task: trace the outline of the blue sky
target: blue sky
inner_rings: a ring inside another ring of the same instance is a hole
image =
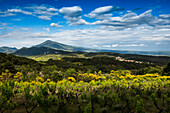
[[[33,45],[38,44],[46,40],[51,40],[70,45],[77,46],[100,49],[125,50],[148,51],[170,51],[170,0],[0,0],[0,46],[7,46],[20,48],[23,47],[29,47]]]

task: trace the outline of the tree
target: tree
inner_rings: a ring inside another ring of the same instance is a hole
[[[165,67],[163,70],[163,75],[168,76],[170,76],[170,61]]]

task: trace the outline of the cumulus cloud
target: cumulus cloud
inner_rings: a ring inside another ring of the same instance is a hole
[[[91,13],[95,14],[99,14],[99,15],[103,14],[112,13],[113,11],[113,6],[103,6],[105,7],[100,7],[91,12]]]
[[[27,11],[24,11],[20,9],[8,9],[7,12],[18,13],[22,13],[28,15],[32,15],[32,13]]]
[[[50,5],[39,5],[41,6],[36,5],[33,5],[25,7],[25,9],[29,10],[36,16],[41,19],[46,20],[51,20],[52,16],[58,15],[58,9],[57,9],[54,7]]]
[[[80,19],[71,23],[69,24],[72,25],[88,25],[89,23],[82,19]]]
[[[74,6],[72,7],[64,7],[59,10],[59,11],[64,17],[64,18],[68,20],[68,23],[70,23],[70,25],[86,25],[89,23],[87,22],[84,20],[83,20],[81,15],[82,13],[82,9],[78,6]]]
[[[168,25],[170,25],[169,15],[160,15],[159,18],[155,16],[154,16],[151,14],[152,10],[148,10],[143,13],[138,15],[135,13],[131,11],[127,11],[123,16],[117,16],[113,17],[113,16],[109,18],[101,20],[97,20],[96,22],[91,23],[91,25],[97,25],[110,26],[114,29],[123,29],[127,28],[138,27],[142,25],[146,25],[148,26],[155,27],[159,28],[164,27]]]
[[[17,15],[12,13],[6,12],[4,12],[0,11],[0,17],[6,17],[10,16],[14,16]]]
[[[55,12],[59,10],[55,8],[48,8],[47,11],[52,12],[54,11]]]
[[[38,16],[38,18],[45,20],[50,20],[52,19],[48,16]]]
[[[32,10],[33,14],[38,15],[43,15],[50,16],[50,17],[54,15],[58,15],[58,9],[54,8],[51,6],[45,6],[41,5],[43,6],[34,6],[26,7],[24,8]]]
[[[15,13],[21,13],[27,15],[33,15],[31,12],[22,10],[23,9],[8,9],[5,11],[0,11],[0,17],[14,16],[17,14]]]
[[[0,17],[14,16],[17,14],[15,13],[21,13],[27,15],[33,15],[31,12],[22,10],[23,9],[8,9],[5,11],[0,11]]]
[[[34,5],[30,5],[32,6],[28,6],[20,8],[7,9],[6,11],[0,11],[0,17],[14,16],[15,15],[18,13],[21,13],[27,15],[31,15],[39,18],[45,20],[51,20],[52,16],[58,15],[58,9],[55,8],[49,5],[39,5],[41,6]]]
[[[31,31],[27,32],[16,31],[5,33],[7,34],[0,35],[1,39],[5,41],[6,39],[10,40],[14,40],[16,42],[24,42],[29,40],[34,42],[29,44],[30,46],[34,44],[38,44],[32,40],[41,40],[37,42],[48,40],[52,40],[66,44],[77,46],[88,47],[90,48],[93,47],[100,49],[104,48],[111,49],[120,49],[125,50],[123,49],[140,50],[166,50],[164,49],[169,50],[169,46],[170,40],[169,35],[170,37],[170,29],[153,29],[149,27],[145,27],[145,30],[142,25],[141,27],[133,28],[118,30],[112,30],[100,28],[101,29],[97,28],[84,29],[80,30],[81,29],[71,30],[64,30],[58,31],[54,33],[50,33],[46,32],[47,33],[41,32],[35,33],[31,33]],[[12,43],[8,42],[7,44],[9,45]],[[158,42],[162,43],[158,45],[157,44]],[[22,45],[16,45],[18,47]],[[160,46],[158,47],[156,49],[156,46]],[[4,42],[3,45],[5,44]],[[110,45],[108,46],[105,45]]]
[[[80,17],[82,12],[82,9],[78,6],[75,6],[71,7],[64,7],[59,10],[59,12],[65,16],[72,17]]]
[[[159,18],[166,19],[170,19],[170,14],[162,14],[164,15],[159,15]]]
[[[62,27],[64,26],[57,24],[59,23],[51,23],[50,26],[53,27]]]
[[[117,6],[103,6],[105,7],[100,7],[95,9],[95,10],[90,13],[85,15],[86,17],[100,19],[105,19],[112,16],[113,15],[112,12],[119,11],[121,11],[125,9]]]
[[[35,33],[31,33],[29,29],[29,31],[24,30],[20,31],[8,32],[2,33],[7,30],[4,30],[0,35],[2,41],[7,39],[11,40],[15,40],[24,44],[27,40],[30,44],[26,44],[28,45],[36,44],[35,40],[39,40],[44,41],[48,39],[51,39],[59,42],[76,46],[91,47],[99,48],[116,49],[125,49],[129,48],[135,50],[142,48],[141,50],[145,50],[152,49],[156,46],[164,47],[165,49],[169,50],[170,36],[170,23],[169,14],[164,14],[157,17],[152,15],[152,10],[148,10],[140,14],[135,13],[131,11],[123,12],[123,14],[116,16],[114,15],[114,11],[119,11],[124,9],[114,9],[114,6],[107,6],[98,8],[93,11],[85,16],[91,18],[96,18],[97,21],[90,23],[86,22],[82,17],[82,11],[81,7],[77,6],[69,7],[64,7],[59,10],[51,6],[39,6],[33,6],[25,7],[25,9],[17,10],[12,9],[7,12],[0,12],[0,15],[10,14],[14,14],[20,13],[29,15],[30,11],[34,17],[35,16],[41,19],[47,20],[51,20],[54,15],[58,15],[58,12],[62,14],[69,24],[70,25],[102,25],[95,28],[81,29],[65,30],[56,31],[56,33],[41,32]],[[58,23],[51,23],[50,26],[53,27],[63,27]],[[4,23],[0,23],[0,29],[4,29],[2,25]],[[50,31],[49,28],[41,28],[47,31]],[[17,46],[21,46],[22,45],[13,44]],[[28,12],[23,12],[27,10]],[[28,40],[33,40],[29,42]],[[9,45],[12,44],[8,42]]]

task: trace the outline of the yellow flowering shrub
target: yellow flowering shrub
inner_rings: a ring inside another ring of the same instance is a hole
[[[7,80],[12,79],[13,74],[8,71],[10,70],[6,69],[4,73],[3,71],[1,77],[0,75],[0,80],[6,80],[9,81]]]
[[[43,78],[38,76],[36,79],[36,80],[40,82],[44,82],[44,79]]]
[[[18,72],[14,75],[14,79],[21,80],[23,78],[23,74],[21,72]]]
[[[68,80],[72,82],[76,82],[75,78],[73,77],[68,77]]]
[[[49,82],[52,80],[48,79],[45,81]]]

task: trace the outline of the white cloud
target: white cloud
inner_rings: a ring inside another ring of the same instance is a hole
[[[11,19],[14,21],[21,21],[21,19]]]
[[[0,37],[1,37],[0,45],[5,46],[11,46],[19,48],[24,47],[29,47],[35,44],[37,44],[45,40],[47,39],[45,38],[49,39],[51,37],[47,34],[42,32],[34,33],[29,32],[25,31],[21,31],[15,30],[16,31],[9,32],[1,35],[0,33]],[[10,43],[9,41],[10,39]]]
[[[45,30],[49,32],[50,32],[50,29],[48,28],[42,28]]]
[[[6,12],[8,13],[0,13],[0,17],[6,17],[11,16],[15,16],[17,14],[10,13]]]
[[[118,47],[119,44],[112,44],[112,47]]]
[[[70,25],[88,25],[89,23],[82,19],[80,19],[74,22],[70,23]]]
[[[159,18],[166,19],[170,19],[170,14],[162,14],[164,15],[159,15]]]
[[[53,27],[62,27],[64,26],[57,24],[59,23],[51,23],[50,26]]]
[[[19,8],[8,9],[8,10],[2,12],[1,10],[0,13],[0,17],[14,16],[15,15],[18,13],[21,13],[27,15],[31,15],[39,18],[45,20],[51,20],[52,16],[58,15],[58,9],[55,8],[49,5],[44,5],[36,6],[38,5],[34,5],[30,6]]]
[[[92,47],[100,47],[97,45],[92,45]]]
[[[27,46],[30,46],[41,42],[47,40],[52,40],[66,44],[77,46],[87,47],[91,47],[102,48],[102,46],[109,49],[126,49],[139,50],[141,47],[141,50],[152,50],[157,48],[153,47],[157,45],[154,44],[158,42],[165,43],[158,48],[157,49],[161,49],[161,47],[165,46],[167,47],[162,49],[166,50],[164,49],[169,50],[168,46],[170,42],[168,42],[170,38],[167,38],[167,36],[170,36],[170,29],[152,29],[149,27],[145,29],[144,30],[142,26],[138,28],[132,28],[120,30],[113,29],[111,30],[104,28],[106,29],[97,29],[91,28],[80,30],[81,29],[71,30],[62,30],[55,33],[47,33],[41,32],[35,33],[31,33],[31,31],[27,32],[16,31],[5,33],[7,34],[0,34],[1,40],[6,41],[7,39],[17,43],[17,44],[15,44],[16,47],[20,47],[24,45],[22,45],[18,44],[20,42],[24,42],[28,41]],[[13,43],[12,45],[9,41],[6,43],[0,43],[3,45],[7,44],[13,46],[15,45]],[[98,46],[93,46],[96,45]],[[110,46],[105,46],[108,45]]]
[[[111,45],[103,45],[101,46],[105,48],[118,47],[141,47],[146,45],[144,44],[132,44],[124,45],[126,44],[122,45],[118,44],[113,44]]]
[[[162,44],[158,42],[154,44],[159,45]]]
[[[54,11],[54,12],[59,10],[55,8],[49,8],[46,10],[51,12]]]
[[[45,20],[50,20],[52,19],[48,16],[38,16],[38,18]]]
[[[98,14],[104,14],[111,13],[113,10],[113,6],[106,6],[98,8],[91,12],[91,13]]]
[[[28,31],[30,29],[28,28],[22,28],[22,30]]]
[[[146,46],[143,44],[129,44],[127,45],[118,45],[121,47],[135,47],[142,46]]]
[[[110,48],[112,46],[110,45],[102,45],[103,48]]]
[[[90,13],[85,15],[86,17],[100,19],[108,19],[106,18],[111,17],[114,15],[110,13],[112,13],[112,12],[124,10],[124,8],[122,8],[115,6],[103,6],[105,7],[100,7],[95,9],[95,10]]]
[[[0,17],[14,16],[17,14],[15,13],[21,13],[27,15],[33,15],[32,12],[21,10],[23,9],[8,9],[5,11],[0,11]]]
[[[4,23],[0,22],[0,26],[5,26],[9,23]]]
[[[75,6],[71,7],[64,7],[59,10],[59,12],[65,16],[72,17],[77,17],[81,16],[82,10],[79,6]]]
[[[99,25],[112,26],[119,28],[127,28],[136,27],[143,24],[152,25],[153,25],[153,21],[154,23],[156,19],[156,17],[152,16],[151,13],[152,10],[149,10],[139,15],[137,15],[137,14],[130,11],[127,12],[124,16],[120,17],[119,16],[117,17],[111,17],[110,19],[100,20],[93,23],[91,24],[94,25]]]
[[[30,10],[31,10],[32,13],[39,18],[45,20],[51,20],[52,17],[56,15],[58,15],[58,9],[57,9],[50,5],[39,5],[41,6],[35,5],[31,5],[33,6],[28,6],[24,8]]]
[[[7,12],[18,13],[22,13],[28,15],[32,15],[32,13],[27,11],[24,11],[20,9],[8,9]]]
[[[85,25],[89,24],[89,23],[82,19],[81,15],[82,13],[82,9],[78,6],[75,6],[71,7],[64,7],[59,10],[59,11],[63,16],[64,14],[64,18],[65,18],[69,21],[67,22],[71,24],[69,25]]]
[[[103,18],[103,20],[100,20],[98,17],[95,19],[99,19],[95,22],[91,23],[91,25],[95,25],[110,26],[110,28],[115,29],[123,29],[135,27],[138,27],[142,25],[150,26],[156,28],[162,28],[160,29],[166,28],[170,28],[170,22],[169,15],[161,15],[158,17],[154,16],[151,14],[152,10],[148,10],[143,13],[139,15],[138,15],[135,13],[131,11],[127,11],[127,13],[122,16],[118,16],[112,17],[114,16],[107,18]]]
[[[41,6],[37,5],[31,5],[33,6],[28,6],[24,8],[27,9],[31,10],[34,14],[38,14],[42,15],[40,14],[45,15],[49,15],[50,16],[54,15],[58,15],[58,9],[57,9],[50,5],[39,5]]]

